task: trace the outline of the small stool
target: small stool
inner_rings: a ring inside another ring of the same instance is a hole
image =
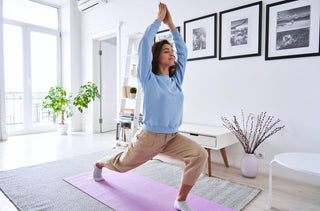
[[[269,192],[268,209],[271,209],[272,205],[272,164],[275,162],[283,166],[293,170],[318,176],[320,176],[320,154],[318,153],[310,153],[296,152],[294,153],[285,153],[279,154],[274,156],[274,158],[269,164]]]

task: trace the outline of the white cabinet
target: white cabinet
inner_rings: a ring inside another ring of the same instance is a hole
[[[219,126],[213,126],[194,124],[188,123],[184,123],[179,127],[179,132],[184,135],[198,143],[206,149],[208,153],[207,167],[208,175],[211,176],[211,155],[210,150],[220,150],[223,159],[226,167],[229,166],[225,149],[225,147],[238,143],[238,141],[234,135],[227,129],[223,127]]]
[[[179,131],[184,135],[200,144],[201,146],[209,148],[216,148],[217,144],[217,140],[216,137],[210,136],[208,136],[190,133]]]

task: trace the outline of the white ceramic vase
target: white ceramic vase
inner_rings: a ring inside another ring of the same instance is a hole
[[[254,154],[251,154],[247,153],[242,157],[241,164],[241,169],[242,175],[246,177],[253,178],[257,176],[258,170],[258,161]]]
[[[57,124],[57,128],[58,134],[64,135],[68,135],[67,134],[68,127],[69,125],[65,123],[66,124]]]
[[[136,93],[130,93],[130,98],[135,98],[136,97]]]
[[[131,74],[134,78],[135,77],[137,76],[137,65],[135,64],[132,65]]]

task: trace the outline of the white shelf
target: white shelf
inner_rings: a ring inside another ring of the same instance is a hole
[[[120,98],[123,100],[136,100],[136,98]]]
[[[129,144],[128,142],[120,141],[121,140],[116,140],[116,147],[126,148]]]
[[[138,59],[138,54],[132,54],[128,55],[123,56],[128,59]]]
[[[122,77],[125,78],[133,80],[137,80],[137,77],[134,77],[130,75],[126,75]]]
[[[138,32],[134,33],[127,35],[127,38],[131,39],[129,38],[134,39],[140,39],[143,35],[143,33],[141,32]]]
[[[126,55],[121,56],[126,59],[125,62],[125,67],[124,72],[121,72],[122,91],[128,92],[128,90],[123,88],[123,86],[129,86],[137,88],[136,98],[130,98],[129,95],[121,95],[120,102],[120,111],[126,108],[134,109],[134,116],[127,118],[122,119],[121,116],[118,115],[115,121],[119,123],[120,122],[131,122],[132,133],[136,133],[139,126],[140,117],[139,112],[140,112],[141,100],[142,100],[141,95],[142,95],[141,90],[142,89],[137,77],[132,75],[131,73],[136,73],[136,69],[132,70],[132,69],[137,67],[138,54],[137,50],[138,50],[139,41],[143,35],[141,33],[138,33],[128,36],[129,40],[128,41],[128,46]],[[130,135],[129,139],[133,138]],[[126,96],[128,97],[121,97]]]
[[[132,122],[135,121],[130,119],[130,121],[128,118],[128,120],[117,118],[115,119],[114,120],[114,121],[119,122]]]

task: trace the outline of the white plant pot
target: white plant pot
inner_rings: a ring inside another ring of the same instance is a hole
[[[67,134],[68,127],[69,125],[65,123],[66,124],[57,124],[57,128],[58,134],[64,135],[68,135]]]
[[[251,154],[245,153],[241,161],[241,169],[242,175],[249,178],[253,178],[257,176],[258,170],[258,161],[254,154]]]
[[[136,97],[136,93],[130,93],[130,98],[135,98]]]

